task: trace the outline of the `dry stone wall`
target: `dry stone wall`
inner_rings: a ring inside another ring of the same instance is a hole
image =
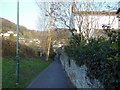
[[[60,61],[63,67],[71,81],[76,87],[77,88],[101,88],[104,86],[102,85],[101,84],[98,80],[95,79],[91,80],[87,77],[87,70],[88,70],[86,66],[84,65],[81,66],[81,67],[76,64],[74,60],[70,59],[70,64],[68,58],[68,57],[65,53],[61,55],[60,56]]]

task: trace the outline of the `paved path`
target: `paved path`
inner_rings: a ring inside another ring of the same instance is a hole
[[[61,65],[59,61],[58,60],[58,56],[56,55],[54,59],[54,62],[47,67],[49,68],[45,69],[42,73],[39,74],[37,78],[36,77],[34,81],[33,79],[33,82],[26,88],[70,88],[70,84],[68,78],[67,78],[65,73],[64,70],[63,70]]]

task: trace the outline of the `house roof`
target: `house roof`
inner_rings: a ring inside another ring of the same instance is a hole
[[[104,35],[102,36],[106,35],[103,29],[95,29],[94,34],[94,36],[99,36]],[[113,30],[111,31],[115,31],[120,32],[120,29],[115,29]]]
[[[72,13],[76,14],[80,14],[91,15],[106,15],[113,16],[117,16],[116,12],[112,11],[113,12],[100,11],[75,11]]]
[[[104,30],[102,29],[95,29],[95,33],[98,34],[104,32]],[[120,32],[120,29],[115,29],[113,30],[111,31],[115,31]]]

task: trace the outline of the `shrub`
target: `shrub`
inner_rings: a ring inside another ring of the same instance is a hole
[[[15,56],[16,54],[16,43],[13,39],[12,41],[10,40],[4,40],[3,38],[2,43],[2,55],[5,56]],[[29,47],[19,43],[19,56],[25,57],[29,57],[36,56],[35,50],[33,50],[33,49]]]
[[[120,56],[119,51],[120,49],[118,45],[119,45],[120,41],[120,36],[119,32],[112,32],[111,30],[109,37],[110,35],[110,39],[109,40],[105,40],[105,39],[101,37],[96,40],[97,39],[89,39],[88,42],[90,43],[86,43],[86,41],[78,42],[80,43],[75,46],[74,45],[76,42],[73,41],[73,45],[65,46],[65,51],[68,55],[70,57],[74,59],[79,66],[80,64],[80,66],[84,64],[88,67],[88,72],[87,74],[91,79],[94,78],[98,79],[104,86],[106,88],[114,88],[119,87],[120,83]],[[118,34],[115,34],[116,33]]]
[[[54,51],[52,45],[51,45],[50,49],[50,53],[49,57],[53,60],[54,60],[54,57],[56,53]]]

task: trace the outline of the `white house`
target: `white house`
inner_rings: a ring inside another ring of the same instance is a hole
[[[103,25],[110,26],[111,29],[115,29],[116,30],[120,29],[119,25],[120,21],[118,20],[117,15],[115,11],[108,12],[102,11],[77,11],[75,1],[72,6],[72,10],[71,21],[70,23],[71,27],[76,29],[77,30],[77,34],[78,33],[82,32],[83,34],[83,35],[87,33],[89,33],[89,37],[93,36],[94,38],[94,32],[100,31],[103,30],[103,26],[102,28]]]
[[[38,41],[38,39],[33,39],[33,41]]]
[[[30,40],[29,42],[32,43],[34,41]]]
[[[12,35],[16,37],[18,35],[16,34]]]
[[[8,33],[4,33],[3,36],[5,37],[9,37],[11,35]]]
[[[19,37],[19,41],[21,42],[25,42],[25,41],[24,37]]]
[[[3,33],[0,33],[0,36],[3,36]]]
[[[13,31],[9,31],[6,33],[13,34],[15,33]]]

